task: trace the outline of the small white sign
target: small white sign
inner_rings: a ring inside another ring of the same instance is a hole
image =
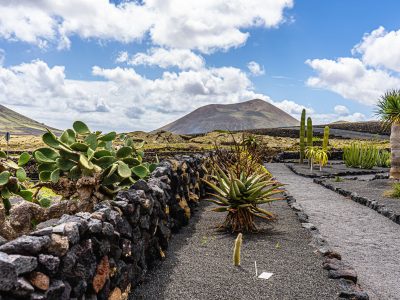
[[[273,274],[274,273],[263,272],[257,277],[260,279],[269,279]]]

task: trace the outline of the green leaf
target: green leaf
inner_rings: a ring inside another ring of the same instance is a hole
[[[50,132],[46,132],[42,137],[43,142],[49,146],[53,148],[58,148],[60,146],[60,142],[57,138],[53,133],[49,131]]]
[[[39,150],[34,152],[34,156],[35,160],[39,163],[54,163],[55,161],[53,159],[46,156],[40,151]]]
[[[115,162],[115,158],[112,156],[105,156],[96,160],[95,163],[97,165],[103,169],[107,169],[109,167]]]
[[[7,184],[9,180],[11,173],[7,171],[4,171],[0,173],[0,186],[3,186]]]
[[[117,163],[113,163],[111,166],[109,171],[107,175],[105,176],[107,177],[111,177],[115,172],[118,168],[118,164]]]
[[[126,178],[130,177],[132,173],[131,170],[128,165],[121,161],[119,161],[118,164],[118,175],[122,177],[122,178]]]
[[[95,150],[97,147],[97,135],[94,133],[92,133],[90,134],[86,137],[84,141],[88,144],[89,148],[92,148],[90,149]]]
[[[9,199],[11,196],[11,194],[9,190],[5,187],[3,187],[1,191],[1,197],[4,199]]]
[[[16,171],[16,175],[17,179],[21,182],[23,182],[27,179],[27,175],[24,169],[22,168],[21,168]]]
[[[121,160],[127,164],[132,167],[135,166],[140,165],[141,163],[138,159],[131,157],[127,157]]]
[[[87,152],[88,159],[89,161],[93,158],[95,151],[93,149],[89,148]]]
[[[88,150],[89,146],[86,144],[80,142],[76,142],[70,145],[70,146],[72,150],[81,152],[85,152]]]
[[[134,174],[140,178],[144,178],[149,175],[149,170],[145,167],[143,165],[139,165],[139,166],[132,167],[131,169]]]
[[[55,161],[60,155],[58,151],[54,150],[51,148],[44,147],[42,148],[36,149],[33,154],[34,154],[38,151],[40,152],[46,157],[50,159]]]
[[[28,163],[29,159],[30,161],[31,155],[29,153],[25,152],[23,152],[20,156],[18,160],[18,166],[23,166]]]
[[[39,173],[39,180],[42,181],[50,181],[51,175],[52,172],[48,171],[43,171]]]
[[[134,144],[134,148],[137,150],[143,148],[143,147],[145,143],[145,141],[142,141]]]
[[[7,158],[7,156],[5,152],[0,150],[0,158]]]
[[[17,193],[17,194],[23,198],[24,199],[31,202],[33,199],[33,195],[32,191],[26,190],[22,190]]]
[[[7,160],[5,163],[8,167],[13,169],[15,170],[19,169],[19,167],[15,162],[11,160]]]
[[[68,145],[70,145],[76,142],[76,133],[72,129],[68,129],[64,131],[60,138],[60,141]]]
[[[80,121],[75,121],[73,124],[73,128],[78,134],[82,134],[82,135],[91,133],[88,127],[84,122]]]
[[[70,160],[63,158],[59,158],[56,160],[56,164],[59,169],[63,171],[68,171],[76,165],[76,163]],[[51,170],[53,171],[56,169],[54,168]]]
[[[149,165],[149,170],[151,174],[156,168],[157,168],[158,164],[153,163]]]
[[[57,164],[55,163],[43,163],[38,166],[38,171],[39,173],[43,171],[52,171],[57,168]]]
[[[98,140],[103,141],[113,141],[116,137],[117,133],[116,135],[116,132],[110,132],[104,135],[99,137]]]
[[[57,183],[59,181],[60,175],[60,169],[58,169],[54,170],[52,173],[51,171],[50,179],[53,183]]]
[[[47,197],[42,197],[44,198],[40,198],[38,201],[41,207],[47,208],[50,207],[50,206],[52,202],[52,200],[51,199]]]
[[[101,158],[107,156],[112,156],[112,153],[110,151],[106,150],[97,150],[96,152],[95,150],[94,157],[97,158]]]
[[[93,168],[93,164],[89,161],[85,155],[81,154],[79,159],[79,163],[81,166],[83,168],[87,170],[92,170]]]
[[[124,158],[130,155],[132,152],[133,151],[131,147],[123,146],[125,147],[121,147],[117,152],[116,155],[118,158]]]
[[[137,151],[138,156],[142,158],[144,157],[144,151]]]
[[[76,166],[75,166],[70,170],[69,174],[69,178],[73,180],[76,180],[80,178],[81,174],[81,170]]]

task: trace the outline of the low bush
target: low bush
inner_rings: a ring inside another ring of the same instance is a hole
[[[366,169],[371,169],[378,164],[377,163],[379,156],[379,151],[377,147],[373,145],[364,143],[356,143],[352,143],[351,145],[344,147],[343,152],[343,158],[345,163],[347,167],[350,167]]]
[[[381,152],[380,150],[377,161],[377,166],[382,167],[390,167],[391,165],[391,154],[390,152],[386,150],[382,150]]]

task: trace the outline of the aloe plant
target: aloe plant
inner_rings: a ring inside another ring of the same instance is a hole
[[[313,166],[316,156],[316,154],[318,150],[318,148],[313,146],[308,146],[306,149],[305,154],[307,158],[309,161],[310,170],[313,171]]]
[[[27,175],[23,167],[23,166],[27,164],[31,157],[28,153],[25,152],[20,155],[18,159],[18,163],[16,163],[12,160],[7,158],[6,152],[0,151],[0,199],[2,203],[7,214],[11,208],[11,204],[9,200],[12,195],[17,195],[25,199],[25,200],[32,201],[32,192],[26,189],[24,183],[27,179]]]
[[[320,168],[320,171],[322,171],[322,169],[326,164],[327,166],[328,160],[328,151],[326,149],[322,148],[323,149],[317,149],[314,156],[315,156],[315,161],[319,164]]]
[[[123,142],[122,146],[116,146],[115,142],[117,138],[116,132],[103,133],[99,131],[92,132],[84,122],[77,121],[73,123],[73,128],[65,130],[60,137],[49,131],[42,136],[43,141],[48,147],[38,149],[34,151],[33,155],[38,164],[39,178],[41,182],[38,187],[47,186],[65,197],[73,197],[86,198],[94,197],[98,199],[103,197],[110,198],[121,189],[130,186],[138,179],[145,178],[155,169],[156,165],[143,162],[144,153],[142,149],[144,142],[135,142],[124,134],[118,137]]]
[[[391,165],[391,154],[390,152],[386,150],[381,150],[383,151],[380,151],[378,156],[376,165],[380,167],[390,167]]]
[[[268,221],[275,220],[275,214],[259,207],[259,205],[283,199],[272,197],[273,195],[283,192],[277,188],[283,186],[270,178],[267,173],[254,173],[250,175],[242,173],[237,177],[234,171],[226,172],[217,166],[215,166],[213,178],[217,184],[207,180],[203,180],[216,192],[209,195],[214,198],[208,200],[219,206],[211,210],[218,212],[228,212],[224,223],[222,226],[226,229],[234,232],[255,231],[257,230],[254,220],[255,217]]]
[[[377,165],[377,161],[379,156],[379,151],[376,146],[363,143],[353,143],[349,146],[344,147],[343,152],[343,158],[345,163],[347,167],[350,167],[366,169],[370,169]]]

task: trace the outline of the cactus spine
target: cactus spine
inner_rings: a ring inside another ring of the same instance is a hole
[[[308,147],[312,147],[313,145],[313,135],[312,120],[309,116],[307,119],[307,145]]]
[[[328,126],[325,126],[324,130],[323,143],[322,149],[325,151],[327,151],[328,147],[329,139],[329,130],[330,130]]]
[[[240,266],[241,259],[241,255],[242,237],[242,233],[239,233],[235,241],[234,247],[233,258],[233,262],[235,266]]]
[[[300,129],[300,164],[303,164],[305,155],[305,124],[306,110],[304,109],[303,108],[301,116]]]

